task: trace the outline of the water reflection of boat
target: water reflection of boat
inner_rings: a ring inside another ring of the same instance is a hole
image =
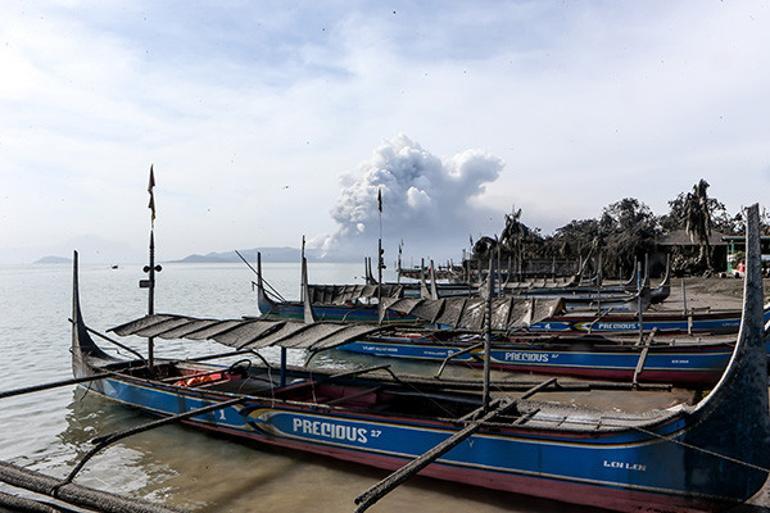
[[[81,316],[75,279],[72,348],[74,374],[81,377],[108,370],[112,375],[93,382],[93,390],[117,401],[159,416],[208,409],[185,420],[189,425],[276,446],[300,450],[388,469],[399,468],[405,463],[453,440],[458,442],[422,470],[423,475],[485,487],[624,511],[715,511],[747,500],[765,483],[770,456],[770,426],[764,344],[762,337],[762,290],[759,256],[758,208],[749,210],[747,242],[749,269],[747,273],[742,324],[732,358],[719,384],[694,407],[680,406],[641,415],[583,409],[521,399],[499,398],[486,408],[476,394],[442,391],[424,392],[406,383],[347,373],[335,374],[289,368],[287,385],[278,384],[269,369],[238,366],[226,368],[188,361],[160,362],[152,369],[140,361],[118,360],[107,355],[92,340]],[[124,333],[139,334],[166,320],[149,317],[124,326]],[[553,380],[531,388],[529,395],[545,389]],[[183,321],[175,329],[191,328]]]

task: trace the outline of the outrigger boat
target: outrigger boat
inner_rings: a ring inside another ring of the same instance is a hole
[[[662,303],[670,296],[670,264],[667,260],[666,272],[660,283],[654,288],[650,289],[648,274],[637,284],[633,284],[633,276],[629,281],[616,285],[602,286],[594,283],[590,285],[582,284],[577,274],[568,281],[558,281],[545,278],[539,281],[518,282],[501,284],[499,294],[509,296],[563,299],[565,311],[636,311],[639,306],[639,295],[643,299],[642,308],[646,309],[648,305]],[[430,288],[425,284],[425,272],[421,273],[419,282],[388,284],[402,287],[401,297],[413,298],[417,297],[437,299],[462,296],[469,297],[478,296],[481,285],[454,283],[437,283],[433,264],[429,269],[431,281]],[[367,283],[376,286],[377,282],[371,273],[371,263],[367,260],[365,266]],[[600,281],[598,275],[592,282]]]
[[[695,311],[646,311],[640,321],[639,316],[630,313],[608,312],[597,316],[579,312],[557,314],[549,318],[530,324],[527,329],[529,332],[562,333],[613,333],[617,334],[640,331],[649,332],[654,329],[659,333],[705,333],[720,334],[737,332],[741,321],[741,310],[723,310]],[[770,321],[770,303],[764,306],[763,317],[765,322]]]
[[[626,307],[630,304],[631,310],[635,309],[634,302],[640,293],[648,304],[660,304],[670,296],[670,278],[668,272],[659,285],[651,290],[647,285],[643,285],[641,293],[630,289],[616,290],[612,288],[595,287],[589,288],[584,287],[574,288],[527,288],[505,289],[503,293],[525,297],[558,297],[563,298],[568,306],[567,310],[590,309],[602,309],[606,310],[610,308]],[[570,308],[571,303],[575,305]]]
[[[438,282],[435,267],[432,263],[427,273],[430,277],[431,283],[429,288],[426,282],[426,273],[424,261],[421,264],[421,270],[417,278],[420,281],[403,281],[383,283],[384,286],[392,286],[401,287],[403,297],[419,298],[420,297],[452,297],[463,296],[468,297],[478,295],[479,291],[479,285],[464,282]],[[364,277],[367,284],[376,286],[380,282],[373,276],[371,264],[371,258],[364,258]]]
[[[322,321],[332,321],[354,323],[376,323],[381,319],[377,302],[384,297],[402,297],[402,287],[393,285],[368,285],[315,285],[307,287],[308,300],[315,319]],[[305,318],[306,303],[304,296],[301,301],[289,301],[271,297],[265,286],[261,265],[261,256],[258,252],[256,291],[257,289],[257,306],[262,318],[284,320]],[[384,323],[401,323],[418,322],[416,318],[394,312],[386,312],[382,319]],[[303,281],[306,280],[306,266],[303,259]]]
[[[646,337],[641,341],[636,337],[612,338],[596,335],[567,336],[559,335],[536,336],[516,335],[508,337],[499,335],[493,338],[490,356],[491,367],[499,370],[524,373],[551,374],[603,380],[613,380],[637,383],[666,383],[686,387],[706,387],[718,382],[734,350],[735,338],[717,337]],[[395,330],[379,333],[339,346],[338,350],[380,357],[481,366],[484,359],[483,338],[479,334],[450,331]]]
[[[89,389],[116,401],[156,415],[182,419],[188,425],[245,439],[398,471],[357,498],[359,513],[413,473],[495,489],[627,512],[673,512],[720,511],[749,499],[766,483],[770,463],[770,419],[763,335],[758,206],[748,209],[747,261],[742,321],[735,348],[721,380],[695,406],[680,405],[639,415],[579,408],[529,399],[532,395],[554,386],[556,379],[541,382],[517,398],[489,396],[488,372],[483,396],[453,391],[425,392],[401,382],[363,377],[367,369],[334,375],[281,367],[282,380],[278,383],[268,368],[240,365],[224,367],[190,361],[119,360],[109,356],[95,344],[82,316],[78,298],[77,258],[74,271],[72,353],[74,376],[92,380]],[[279,322],[267,330],[266,320],[244,320],[225,327],[221,321],[151,315],[115,329],[115,333],[175,338],[218,338],[245,348],[276,344],[294,347],[323,347],[347,339],[347,335],[333,338],[343,330],[364,327],[314,324],[295,329]]]
[[[640,295],[643,300],[642,310],[646,310],[647,306],[651,304],[659,304],[665,301],[670,295],[670,260],[667,260],[666,270],[664,276],[656,287],[650,289],[648,269],[643,275],[635,286],[632,278],[628,281],[621,284],[605,286],[601,284],[601,278],[598,279],[599,285],[569,285],[561,287],[536,286],[535,284],[509,284],[504,289],[504,294],[518,295],[524,297],[543,297],[562,298],[565,302],[566,311],[582,310],[603,311],[633,311],[638,309],[638,299]]]
[[[357,323],[413,323],[426,324],[426,319],[417,317],[399,307],[399,299],[410,305],[427,297],[427,301],[471,301],[479,298],[478,291],[472,295],[458,290],[445,298],[441,298],[434,278],[429,289],[422,281],[420,297],[405,293],[406,287],[400,284],[332,285],[308,285],[307,291],[313,316],[318,320]],[[565,315],[571,312],[591,311],[603,316],[609,312],[636,312],[647,309],[650,303],[651,291],[645,287],[639,294],[610,294],[582,292],[578,294],[520,294],[504,295],[514,301],[548,302],[559,307],[551,309],[551,316]],[[271,296],[266,288],[261,268],[261,259],[258,254],[257,284],[257,306],[262,317],[268,319],[303,319],[305,315],[305,300],[291,301]],[[662,284],[657,290],[669,287]],[[549,322],[544,317],[540,322]]]

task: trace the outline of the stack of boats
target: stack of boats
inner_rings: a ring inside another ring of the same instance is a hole
[[[174,422],[235,437],[390,470],[391,474],[356,498],[354,510],[361,513],[415,473],[497,490],[628,512],[684,512],[725,510],[748,500],[763,486],[770,470],[770,416],[768,409],[766,326],[768,319],[762,288],[758,206],[747,213],[747,268],[742,310],[702,312],[645,312],[653,298],[668,295],[668,276],[653,290],[640,278],[636,289],[625,283],[608,286],[562,283],[557,286],[495,285],[495,270],[491,266],[485,284],[455,286],[446,295],[435,279],[412,286],[374,283],[343,286],[309,285],[303,258],[302,299],[293,303],[272,296],[258,264],[258,317],[219,319],[152,313],[112,328],[113,335],[146,337],[150,354],[128,359],[115,358],[97,345],[93,337],[127,348],[125,344],[86,325],[79,301],[77,255],[74,263],[72,351],[73,381],[96,393],[163,418],[132,429],[99,437],[96,445],[56,488],[65,490],[94,453],[123,437]],[[699,388],[692,402],[644,412],[626,413],[615,408],[597,409],[546,400],[548,393],[610,389],[627,393],[670,394],[671,385]],[[287,350],[302,349],[310,355],[329,350],[353,351],[384,358],[375,366],[342,371],[287,366]],[[465,380],[396,375],[385,358],[409,358],[483,367],[482,378]],[[161,340],[210,340],[229,347],[228,352],[190,359],[156,359],[150,350]],[[529,381],[492,380],[491,368],[533,374]],[[281,348],[280,367],[263,359],[260,348]],[[242,358],[227,366],[213,363],[222,358]],[[591,377],[594,381],[565,379],[561,376]]]
[[[650,289],[648,277],[640,277],[634,289],[633,280],[610,285],[581,283],[577,278],[569,281],[543,280],[526,284],[505,282],[496,288],[491,304],[492,314],[489,359],[493,368],[507,371],[626,381],[635,384],[646,382],[668,383],[677,386],[710,386],[717,382],[732,355],[741,317],[741,310],[649,309],[650,305],[662,303],[670,294],[670,268],[668,264],[664,276],[656,287]],[[438,284],[432,272],[430,282],[376,284],[368,270],[366,285],[303,285],[308,294],[299,301],[276,300],[266,289],[258,261],[257,301],[263,319],[304,320],[309,315],[313,320],[380,325],[383,329],[338,346],[340,350],[380,357],[482,366],[485,358],[483,346],[486,302],[482,295],[484,284]],[[770,306],[763,309],[763,321],[770,322]],[[487,276],[496,277],[491,269]]]

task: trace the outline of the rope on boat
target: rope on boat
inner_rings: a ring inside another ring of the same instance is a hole
[[[84,324],[83,325],[86,331],[116,346],[125,350],[134,355],[146,365],[148,365],[147,360],[137,351],[120,342],[119,342],[108,336]],[[68,321],[74,325],[75,321],[71,318],[68,318]]]
[[[427,399],[450,416],[454,416],[452,412],[447,408],[433,398],[427,395],[413,384],[398,377],[398,376],[389,366],[384,369],[391,377],[395,382],[403,386],[406,386],[412,389],[419,394],[423,395]]]
[[[699,452],[736,464],[744,466],[751,469],[756,470],[770,474],[770,468],[766,467],[742,460],[701,447],[678,440],[671,436],[662,435],[638,426],[631,426],[631,428],[653,437],[676,444],[695,451]]]
[[[660,440],[676,444],[691,450],[699,452],[736,464],[755,470],[770,474],[770,467],[766,467],[742,460],[679,440],[670,435],[663,435],[639,426],[618,423],[606,422],[602,419],[600,422],[603,427],[607,427],[631,429]],[[484,423],[486,426],[502,428],[511,427],[511,423],[494,422],[488,421]],[[587,426],[596,426],[594,422],[572,419],[567,421],[567,423]],[[537,422],[548,422],[560,424],[566,420],[564,418],[556,419],[541,419]],[[526,417],[520,416],[519,420]]]
[[[6,512],[43,513],[68,513],[73,510],[52,506],[43,502],[24,497],[8,494],[0,491],[0,512]]]
[[[233,250],[238,256],[262,281],[276,296],[280,300],[285,302],[287,300],[260,274],[245,258],[238,250]],[[254,282],[251,284],[254,285]]]

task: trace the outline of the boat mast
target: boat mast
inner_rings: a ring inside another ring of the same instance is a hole
[[[397,284],[401,284],[400,283],[402,264],[402,254],[404,242],[402,238],[398,247],[397,273]]]
[[[378,200],[379,233],[378,242],[378,304],[382,304],[382,280],[383,260],[382,237],[382,213],[383,209],[382,202],[382,189],[379,187],[377,200]]]
[[[301,246],[301,265],[302,265],[305,259],[305,236],[303,233],[302,237]],[[300,301],[304,303],[305,293],[305,289],[304,284],[301,279],[300,290]]]
[[[156,213],[154,197],[154,191],[155,183],[153,166],[151,164],[148,188],[149,197],[150,195],[148,206],[151,212],[151,223],[149,247],[149,265],[143,267],[143,271],[148,274],[148,280],[140,280],[139,287],[148,289],[148,315],[154,315],[154,301],[155,273],[162,271],[162,266],[155,264],[154,222],[156,217]],[[148,337],[148,365],[151,370],[154,366],[154,337]]]
[[[637,261],[637,284],[638,294],[638,314],[639,342],[640,344],[642,341],[644,332],[643,323],[643,294],[642,269],[642,265],[641,261]]]

